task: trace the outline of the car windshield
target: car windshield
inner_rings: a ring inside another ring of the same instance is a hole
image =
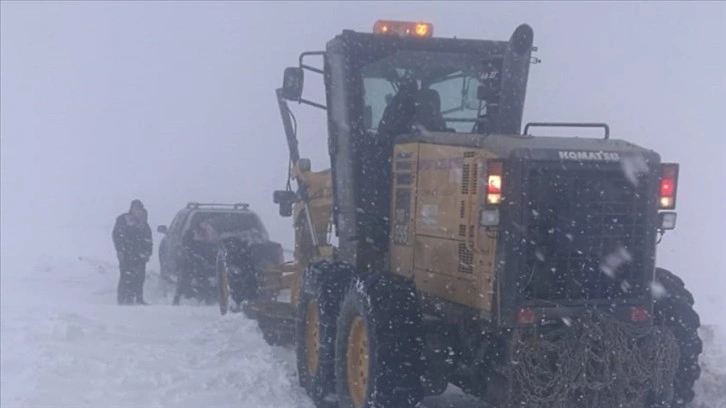
[[[264,236],[268,235],[258,216],[253,213],[245,212],[199,212],[193,216],[191,226],[193,228],[200,225],[204,221],[208,222],[218,234],[234,233],[255,232]]]
[[[364,120],[367,130],[374,133],[381,131],[388,115],[392,117],[413,116],[410,125],[417,125],[431,131],[443,131],[472,132],[483,107],[477,96],[479,85],[490,83],[499,72],[480,56],[475,54],[420,51],[400,51],[362,67],[364,98],[365,107]],[[398,133],[403,129],[397,127]],[[409,97],[401,97],[407,93]]]

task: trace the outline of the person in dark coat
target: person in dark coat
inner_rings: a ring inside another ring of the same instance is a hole
[[[121,214],[116,220],[112,235],[119,262],[120,277],[118,286],[117,299],[119,305],[132,304],[147,304],[143,298],[143,288],[146,272],[146,264],[152,255],[153,245],[151,230],[147,220],[148,214],[140,200],[133,200],[128,213]]]

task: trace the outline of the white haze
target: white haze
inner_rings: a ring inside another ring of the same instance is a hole
[[[325,42],[345,28],[368,32],[377,18],[431,20],[436,35],[448,37],[507,39],[520,22],[532,25],[542,64],[531,66],[525,121],[606,121],[614,136],[657,150],[665,160],[681,163],[678,208],[679,215],[677,231],[667,234],[659,248],[659,264],[680,273],[697,297],[697,308],[705,322],[724,323],[726,272],[724,228],[726,224],[724,177],[724,113],[726,109],[726,2],[605,3],[451,2],[392,3],[294,2],[1,2],[1,155],[2,275],[41,256],[90,254],[112,258],[110,235],[112,220],[136,197],[146,202],[152,224],[166,224],[186,201],[248,202],[265,220],[272,236],[290,246],[292,236],[289,219],[279,217],[270,195],[285,184],[287,152],[273,90],[281,84],[283,67],[295,65],[301,51],[323,49]],[[322,113],[307,107],[294,107],[299,119],[302,155],[312,158],[314,168],[327,167],[326,129]],[[308,75],[306,92],[312,99],[321,98],[320,82]]]

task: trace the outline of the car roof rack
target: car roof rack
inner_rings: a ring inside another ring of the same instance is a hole
[[[198,209],[203,207],[206,208],[215,208],[213,207],[222,208],[232,208],[236,210],[239,209],[246,210],[250,207],[248,203],[236,203],[232,204],[216,203],[209,203],[189,202],[187,205],[187,209]]]

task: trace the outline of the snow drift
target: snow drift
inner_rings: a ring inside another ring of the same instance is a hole
[[[145,291],[151,306],[116,306],[117,267],[104,244],[95,239],[96,250],[89,250],[94,256],[71,257],[62,255],[26,259],[4,251],[1,279],[1,296],[0,405],[5,408],[45,407],[50,406],[95,407],[107,406],[120,407],[280,407],[313,408],[297,381],[292,350],[271,347],[265,343],[256,323],[240,315],[220,316],[216,306],[201,306],[190,300],[180,307],[170,306],[172,289],[158,279],[154,263],[150,265]],[[701,332],[705,347],[701,360],[703,372],[696,386],[697,396],[693,408],[726,408],[726,333],[721,326],[705,326]],[[452,387],[444,396],[425,400],[424,407],[478,407],[477,402]]]

